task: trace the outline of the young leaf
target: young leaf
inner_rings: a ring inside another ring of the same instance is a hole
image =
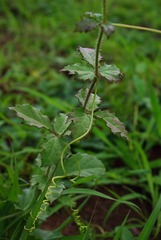
[[[93,175],[97,177],[99,177],[104,174],[105,174],[105,168],[102,162],[96,157],[91,155],[78,153],[73,155],[70,158],[65,161],[65,168],[68,176],[76,176],[87,177]]]
[[[72,135],[74,139],[75,138],[79,137],[85,133],[88,129],[90,124],[90,116],[87,114],[81,111],[78,111],[71,114],[71,118],[73,121],[71,125],[70,126],[70,130],[72,131]]]
[[[88,63],[94,67],[95,65],[96,51],[95,49],[87,48],[78,47],[80,48],[78,49],[82,56],[84,60],[88,62]],[[102,58],[100,54],[99,53],[99,62]]]
[[[100,65],[100,75],[106,79],[107,80],[111,82],[116,82],[122,80],[124,76],[121,72],[119,68],[118,68],[114,65],[108,65],[104,63],[101,67]]]
[[[72,122],[68,120],[68,116],[67,115],[63,113],[58,113],[60,114],[56,117],[55,117],[53,125],[54,131],[59,134],[61,134],[65,132],[71,123]]]
[[[80,64],[81,63],[77,63],[73,65],[69,65],[63,68],[61,71],[66,71],[70,72],[68,73],[72,75],[74,74],[78,74],[78,78],[82,80],[93,80],[95,76],[93,69],[93,68],[82,63]]]
[[[114,33],[115,29],[113,25],[108,25],[110,24],[106,25],[102,24],[104,25],[102,25],[103,29],[104,32],[108,38]]]
[[[58,163],[60,160],[61,154],[63,150],[67,143],[62,139],[57,137],[52,137],[43,145],[42,158],[42,167],[47,166],[51,166]]]
[[[87,96],[89,90],[88,88],[86,89],[80,89],[77,94],[76,96],[81,104],[83,107],[85,103],[85,100]],[[86,107],[87,110],[90,111],[92,110],[92,107],[94,99],[94,95],[93,92],[90,96],[87,104]],[[101,101],[100,97],[97,95],[96,96],[94,106],[94,110],[97,108]]]
[[[98,22],[99,23],[101,23],[103,19],[103,14],[99,13],[87,12],[86,11],[85,16]]]
[[[50,194],[47,194],[47,197],[50,202],[51,203],[60,197],[61,194],[65,188],[64,184],[61,182],[60,182],[56,184],[56,186],[53,185],[53,187],[51,184],[50,189]]]
[[[98,25],[98,24],[95,20],[88,18],[86,18],[81,20],[76,24],[75,31],[78,32],[89,32],[96,28]]]
[[[9,109],[16,111],[17,115],[21,118],[30,126],[34,126],[38,128],[45,128],[49,130],[53,129],[52,128],[49,118],[45,115],[42,114],[41,111],[35,108],[31,105],[27,104],[22,104],[24,105],[17,105],[14,107],[10,107]]]
[[[121,136],[122,137],[126,138],[128,141],[128,133],[125,128],[124,124],[113,114],[115,113],[111,113],[107,110],[103,110],[105,111],[99,111],[95,113],[95,116],[104,120],[106,124],[107,128],[108,126],[114,134],[119,133]]]

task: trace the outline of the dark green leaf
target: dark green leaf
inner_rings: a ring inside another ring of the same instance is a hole
[[[111,65],[103,64],[105,65],[100,66],[100,72],[101,76],[105,78],[107,80],[111,82],[116,82],[122,80],[124,75],[121,72],[119,68],[118,69],[115,65]]]
[[[95,75],[92,67],[86,65],[82,63],[80,64],[81,63],[77,63],[73,65],[69,65],[63,68],[61,71],[66,71],[70,72],[68,73],[72,75],[74,74],[78,74],[78,78],[82,80],[93,80]]]
[[[75,31],[78,32],[89,32],[96,28],[98,25],[98,24],[95,20],[88,18],[86,18],[81,20],[76,24]]]
[[[91,155],[78,153],[73,155],[68,159],[66,159],[65,164],[65,168],[68,176],[76,176],[87,177],[93,175],[97,177],[99,177],[104,174],[105,174],[105,169],[103,163],[96,157]]]
[[[71,123],[72,122],[68,120],[68,116],[66,114],[62,113],[60,113],[54,120],[54,122],[53,127],[55,132],[59,134],[61,134],[65,132]]]
[[[70,129],[72,132],[73,138],[75,138],[79,137],[85,133],[89,128],[90,124],[90,120],[91,120],[89,115],[85,113],[81,112],[83,111],[78,112],[79,111],[75,112],[71,115],[71,119],[73,120],[72,124],[70,125]]]
[[[23,189],[22,192],[18,197],[18,203],[15,205],[16,207],[17,208],[25,211],[26,210],[30,207],[31,204],[33,199],[34,199],[35,192],[33,188],[25,188],[27,189]]]
[[[99,111],[95,113],[95,116],[104,120],[106,124],[111,130],[114,134],[119,133],[121,136],[122,137],[126,138],[128,141],[128,133],[125,128],[124,124],[121,122],[120,121],[114,114],[115,113],[111,113],[107,110],[103,110],[105,111]]]
[[[47,182],[47,178],[44,174],[42,170],[42,174],[36,174],[32,176],[31,181],[31,186],[39,185],[37,186],[42,192],[44,188],[45,187]]]
[[[96,50],[94,49],[89,48],[85,48],[79,47],[79,49],[78,49],[82,56],[84,60],[88,62],[88,63],[94,67],[95,65],[96,54]],[[100,54],[99,53],[99,62],[102,58]]]
[[[42,166],[51,166],[58,163],[60,160],[61,155],[63,150],[67,143],[64,140],[57,137],[51,137],[47,142],[43,144],[42,159]]]
[[[153,210],[145,225],[138,238],[138,240],[148,240],[151,238],[149,238],[152,231],[154,227],[155,222],[156,222],[159,217],[161,209],[161,194],[160,196],[156,204],[156,205]]]
[[[28,125],[37,127],[38,128],[45,128],[49,130],[51,130],[52,129],[51,124],[49,118],[45,115],[42,114],[41,111],[35,108],[31,105],[27,104],[22,104],[24,105],[17,105],[14,107],[10,107],[9,109],[16,111],[17,115],[25,121]]]
[[[88,87],[87,89],[80,89],[76,96],[81,104],[83,107],[85,103],[85,100],[89,91]],[[94,98],[94,94],[92,93],[89,98],[88,102],[86,106],[86,109],[89,111],[93,110],[92,109]],[[98,109],[98,107],[101,102],[101,100],[99,96],[97,94],[96,96],[94,106],[94,111],[97,107]]]

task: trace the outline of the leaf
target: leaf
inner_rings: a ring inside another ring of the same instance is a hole
[[[76,96],[81,104],[83,107],[85,103],[85,100],[89,91],[88,87],[87,89],[80,89],[77,94]],[[92,93],[89,98],[88,102],[86,106],[86,109],[89,111],[93,110],[92,109],[94,98],[94,94]],[[94,110],[98,108],[98,106],[101,102],[101,100],[99,96],[97,94],[96,96],[94,106]]]
[[[116,234],[114,238],[114,240],[121,240],[122,238],[121,237],[123,229],[127,221],[129,214],[130,213],[128,213],[123,221],[121,225],[118,229]]]
[[[95,76],[94,72],[92,67],[86,65],[81,63],[81,64],[79,63],[77,63],[73,65],[69,65],[63,68],[61,71],[66,71],[70,72],[68,73],[72,75],[74,74],[78,74],[78,78],[82,80],[93,80]]]
[[[113,25],[108,25],[110,24],[106,25],[104,24],[102,25],[103,29],[104,32],[108,38],[114,33],[115,29]]]
[[[90,124],[90,116],[82,111],[78,111],[71,114],[71,118],[73,122],[72,123],[70,126],[70,131],[71,129],[72,133],[73,138],[75,138],[79,137],[85,133],[89,128]]]
[[[120,203],[126,204],[128,205],[136,208],[139,209],[136,205],[132,203],[133,202],[119,200],[109,196],[110,195],[105,194],[95,190],[82,188],[69,188],[71,189],[66,189],[62,192],[62,196],[63,195],[78,194],[89,195],[101,197],[109,200],[121,202]]]
[[[107,110],[101,111],[101,110],[97,112],[96,111],[95,116],[102,119],[106,122],[106,126],[109,127],[114,134],[119,133],[121,137],[123,137],[127,139],[128,140],[129,140],[127,134],[128,136],[128,133],[125,128],[124,124],[121,122],[120,121],[114,114],[115,113],[111,113]]]
[[[94,67],[95,67],[96,52],[96,50],[94,49],[89,48],[85,48],[79,47],[79,49],[78,49],[82,56],[84,60],[88,62],[88,63]],[[99,62],[102,58],[100,54],[99,53]]]
[[[145,224],[143,229],[140,234],[138,238],[138,240],[148,240],[152,231],[154,227],[154,225],[158,218],[160,214],[161,208],[161,194],[157,202],[155,207],[152,212],[150,216]]]
[[[65,161],[65,168],[68,176],[77,176],[86,177],[94,175],[94,176],[99,177],[104,174],[105,174],[105,168],[102,162],[96,157],[91,155],[79,153],[72,155],[70,158]]]
[[[98,24],[95,20],[88,18],[86,18],[81,20],[76,24],[75,31],[78,32],[89,32],[95,29],[98,25]]]
[[[35,192],[33,188],[26,188],[24,189],[23,189],[21,194],[18,197],[18,203],[15,205],[17,209],[20,209],[24,211],[28,209],[29,209],[29,208],[31,204],[34,199],[35,195]]]
[[[38,189],[40,189],[42,192],[45,187],[47,182],[47,177],[43,175],[43,171],[42,170],[41,174],[37,174],[33,175],[30,182],[31,182],[31,186],[34,186],[38,184],[38,187],[37,185]]]
[[[43,144],[42,159],[42,166],[51,166],[58,163],[60,160],[61,154],[63,150],[67,143],[64,140],[64,139],[56,137],[51,137],[47,142]]]
[[[61,182],[60,182],[56,184],[56,186],[53,185],[53,187],[51,184],[50,189],[50,194],[47,194],[46,196],[47,198],[50,202],[51,203],[60,197],[61,194],[65,188],[64,184]]]
[[[114,65],[108,65],[104,63],[101,67],[100,65],[100,72],[101,76],[105,78],[107,80],[111,82],[116,82],[122,80],[124,76],[121,72],[119,68],[118,68]]]
[[[67,115],[63,113],[59,113],[59,114],[54,120],[53,127],[55,132],[59,134],[61,134],[65,132],[71,123],[72,122],[68,120],[68,116]]]
[[[10,107],[9,109],[16,111],[17,115],[21,118],[30,126],[34,126],[38,128],[45,128],[49,130],[52,130],[52,127],[49,118],[45,115],[42,114],[41,111],[35,108],[31,105],[27,104],[22,104],[24,105],[17,105],[14,107]]]
[[[102,22],[103,18],[103,14],[99,13],[87,12],[86,11],[85,16],[91,19],[93,19],[99,23]]]

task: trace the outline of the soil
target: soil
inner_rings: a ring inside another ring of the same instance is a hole
[[[108,232],[113,231],[116,226],[120,226],[126,216],[130,210],[128,221],[131,220],[130,223],[136,224],[135,219],[139,220],[137,219],[143,220],[136,212],[126,205],[122,204],[115,209],[112,213],[109,219],[104,224],[104,221],[106,214],[110,208],[113,203],[113,202],[105,199],[94,196],[92,196],[88,201],[84,207],[80,212],[81,218],[84,221],[88,223],[90,222],[90,224],[94,230],[97,234],[101,234],[101,230]],[[63,223],[63,221],[69,217],[69,215],[66,210],[60,209],[62,210],[58,212],[52,216],[47,219],[42,225],[42,229],[47,230],[53,230],[55,229]],[[65,236],[77,235],[79,233],[78,229],[76,225],[73,220],[61,233]],[[115,186],[110,186],[111,190],[116,192],[120,195],[124,195],[128,193],[125,187],[122,187],[117,185]],[[138,236],[140,232],[140,229],[136,228],[131,228],[133,229],[130,229],[134,236]],[[107,189],[106,192],[104,187],[99,187],[98,191],[102,192],[107,194]],[[142,209],[143,209],[139,202],[135,200],[135,204],[136,204]],[[146,202],[144,202],[144,209],[147,209],[148,207]],[[78,206],[83,202],[79,200],[78,202]],[[112,240],[112,238],[105,238],[103,239]],[[156,238],[156,240],[160,240],[160,238]],[[151,210],[149,208],[149,214]],[[97,237],[98,240],[103,238],[98,238]],[[68,212],[70,211],[69,209]]]

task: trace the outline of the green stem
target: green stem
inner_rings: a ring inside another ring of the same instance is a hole
[[[112,23],[113,26],[119,27],[132,29],[139,30],[147,31],[161,34],[161,30],[150,28],[139,26],[125,24],[117,23]]]
[[[36,219],[37,215],[40,210],[42,204],[45,197],[46,191],[47,193],[48,188],[50,185],[55,172],[55,169],[52,175],[48,181],[43,191],[40,195],[28,219],[23,231],[21,235],[20,240],[25,240],[27,239],[31,228],[33,227],[35,219]]]
[[[104,30],[103,32],[103,27],[101,26],[98,36],[98,39],[96,44],[96,48],[95,65],[94,71],[95,73],[95,77],[90,87],[86,97],[84,105],[84,109],[85,109],[89,100],[90,96],[94,89],[96,84],[99,79],[99,55],[102,41]],[[107,0],[103,0],[103,24],[106,24],[107,22]]]

